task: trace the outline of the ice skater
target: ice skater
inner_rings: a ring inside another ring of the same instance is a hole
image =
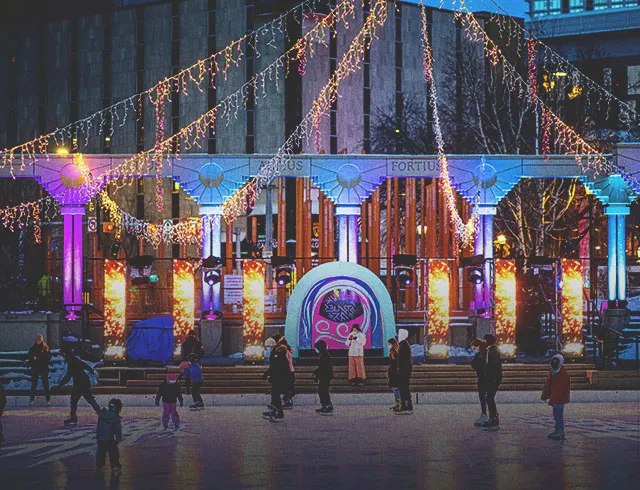
[[[405,329],[399,329],[398,334],[399,351],[398,360],[398,376],[397,380],[398,388],[400,393],[401,401],[400,407],[394,407],[394,414],[409,414],[413,413],[413,408],[410,390],[410,381],[412,373],[412,356],[411,347],[408,341],[408,331]]]
[[[548,435],[548,439],[561,440],[565,439],[564,424],[564,411],[565,405],[569,403],[570,397],[570,377],[568,372],[564,365],[564,359],[562,355],[557,354],[552,357],[550,362],[551,368],[548,374],[541,398],[544,401],[549,400],[548,404],[552,406],[555,425],[554,431]]]
[[[182,375],[188,377],[191,383],[191,393],[193,405],[189,408],[193,410],[204,408],[204,403],[200,392],[203,380],[202,370],[197,357],[195,354],[190,354],[187,368],[182,373]]]
[[[112,472],[116,473],[120,471],[122,467],[120,463],[118,444],[122,439],[122,431],[120,414],[123,405],[120,399],[113,399],[109,400],[108,409],[103,407],[98,416],[97,435],[96,471],[102,471],[105,467],[107,453],[109,456],[109,460]]]
[[[487,350],[486,341],[479,339],[474,339],[471,343],[471,348],[474,353],[474,356],[471,361],[471,366],[477,374],[477,387],[478,395],[481,407],[481,416],[475,421],[474,426],[479,427],[490,419],[487,414],[487,400],[486,361]]]
[[[6,392],[3,385],[4,379],[0,378],[0,446],[4,443],[5,440],[4,436],[2,420],[3,412],[7,404]]]
[[[399,344],[396,338],[391,338],[387,341],[389,348],[389,365],[387,371],[388,386],[391,388],[394,395],[395,405],[389,408],[392,410],[401,408],[401,399],[400,392],[398,388],[398,366]]]
[[[348,338],[344,343],[349,347],[348,356],[349,361],[348,376],[348,381],[351,385],[364,386],[364,382],[366,379],[366,375],[364,363],[364,347],[366,343],[366,336],[361,330],[359,324],[354,324]]]
[[[331,381],[334,376],[331,356],[328,351],[326,342],[322,340],[318,340],[315,344],[315,348],[320,356],[318,366],[313,373],[313,377],[314,381],[318,382],[318,394],[322,408],[316,409],[316,413],[323,415],[333,415],[334,409],[331,400],[329,390]]]
[[[494,334],[486,334],[484,337],[487,347],[486,360],[486,378],[487,394],[486,398],[489,414],[489,420],[483,423],[480,427],[484,430],[494,431],[499,429],[499,416],[495,400],[495,397],[502,380],[502,362],[500,352],[496,344],[496,340]]]
[[[288,344],[287,340],[284,336],[280,339],[279,344],[285,346],[287,350],[286,355],[288,363],[289,369],[289,377],[286,390],[283,399],[283,409],[293,409],[293,399],[295,395],[295,370],[293,362],[293,348]]]
[[[271,402],[269,406],[269,411],[263,413],[263,418],[273,422],[284,422],[284,414],[281,396],[285,395],[290,378],[289,364],[287,360],[287,347],[279,343],[272,351],[270,357],[269,366],[267,370],[263,375],[263,379],[268,379],[271,384]]]
[[[163,403],[163,409],[162,422],[164,429],[168,428],[170,417],[174,425],[174,430],[178,431],[180,424],[180,418],[177,409],[177,402],[179,401],[181,408],[184,404],[180,385],[178,382],[176,374],[168,374],[165,381],[160,384],[155,400],[156,406],[159,406],[161,398]]]
[[[49,386],[49,365],[51,358],[50,347],[45,343],[42,335],[38,335],[35,342],[28,351],[28,362],[31,368],[31,387],[29,407],[33,407],[35,402],[36,392],[39,380],[41,377],[47,407],[51,406]]]
[[[100,413],[101,409],[90,390],[90,380],[86,371],[95,373],[93,368],[74,354],[72,350],[65,351],[65,359],[67,366],[66,372],[59,384],[55,389],[56,392],[73,378],[73,382],[70,403],[70,418],[63,421],[66,426],[73,426],[77,425],[77,408],[78,402],[82,397],[89,403],[96,413]]]

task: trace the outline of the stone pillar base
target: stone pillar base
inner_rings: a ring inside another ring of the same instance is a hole
[[[475,332],[475,338],[481,339],[487,334],[494,333],[493,329],[492,318],[479,317],[476,319]]]
[[[605,325],[609,328],[618,332],[622,332],[623,329],[629,325],[629,310],[625,308],[610,308],[605,311]]]
[[[200,324],[200,338],[204,346],[205,353],[204,357],[209,358],[218,357],[222,357],[223,346],[222,343],[222,319],[212,320],[201,319]]]

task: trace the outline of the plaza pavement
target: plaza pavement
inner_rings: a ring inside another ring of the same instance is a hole
[[[394,416],[388,409],[392,396],[376,395],[332,395],[337,412],[332,418],[315,415],[315,395],[298,396],[298,406],[285,414],[285,423],[273,424],[260,418],[268,396],[223,395],[204,397],[209,406],[201,412],[179,409],[183,424],[178,432],[164,431],[160,423],[160,409],[154,406],[151,397],[124,396],[123,425],[125,439],[120,446],[123,469],[121,476],[94,472],[96,418],[85,403],[81,402],[78,428],[64,428],[61,420],[67,416],[68,397],[54,397],[54,407],[44,409],[41,398],[35,408],[25,408],[23,400],[11,397],[3,420],[7,442],[0,449],[0,489],[85,489],[102,488],[135,489],[418,489],[636,489],[640,480],[640,391],[600,392],[573,392],[571,404],[566,408],[566,441],[551,441],[545,437],[553,428],[551,408],[539,401],[539,393],[517,392],[498,394],[501,428],[498,432],[482,432],[472,425],[479,412],[473,393],[431,393],[419,396],[413,416]],[[109,397],[98,397],[99,404],[106,404]]]

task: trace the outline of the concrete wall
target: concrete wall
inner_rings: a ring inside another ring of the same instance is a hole
[[[51,348],[59,348],[60,344],[59,325],[59,319],[57,314],[26,314],[22,315],[0,314],[0,351],[16,351],[27,350],[35,341],[37,335],[42,335]]]

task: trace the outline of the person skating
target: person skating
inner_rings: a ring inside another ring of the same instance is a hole
[[[489,414],[489,420],[482,424],[481,428],[485,430],[499,430],[499,416],[495,400],[495,397],[502,380],[502,362],[500,353],[496,343],[495,335],[487,334],[483,337],[487,345],[486,364],[486,372],[487,394],[486,398]]]
[[[569,403],[570,397],[570,377],[568,372],[564,365],[564,359],[562,355],[557,354],[552,357],[550,362],[551,366],[542,394],[541,399],[545,401],[548,400],[548,404],[552,406],[555,425],[554,431],[548,435],[548,439],[561,440],[565,439],[564,424],[564,411],[565,405]]]
[[[197,338],[195,330],[191,330],[188,334],[181,347],[181,359],[184,361],[189,360],[188,359],[191,354],[195,354],[199,360],[204,354],[204,347],[201,341]]]
[[[388,386],[391,388],[394,395],[395,405],[389,408],[392,410],[401,407],[401,399],[400,392],[398,388],[398,368],[399,344],[396,338],[391,338],[387,341],[389,348],[389,365],[387,370]]]
[[[315,411],[322,415],[333,415],[334,409],[331,400],[329,390],[331,381],[334,375],[331,356],[328,351],[326,342],[322,340],[318,340],[315,344],[315,348],[319,355],[318,367],[314,370],[313,375],[314,381],[318,382],[318,395],[322,406]]]
[[[273,422],[280,422],[284,421],[284,414],[281,396],[286,392],[290,377],[289,365],[287,359],[287,347],[281,344],[277,344],[273,349],[271,353],[268,370],[263,374],[263,379],[268,379],[271,384],[271,402],[269,407],[269,411],[263,413],[263,418]]]
[[[400,392],[401,402],[400,407],[394,407],[394,413],[399,414],[409,414],[413,413],[413,407],[410,390],[410,382],[412,371],[412,356],[411,347],[408,341],[408,331],[401,328],[398,332],[399,349],[398,360],[398,369],[397,384]]]
[[[179,402],[181,407],[183,407],[184,403],[181,391],[181,387],[178,382],[176,374],[168,374],[165,380],[159,386],[155,401],[156,406],[159,406],[160,401],[162,398],[163,408],[162,422],[164,429],[168,428],[170,418],[174,425],[174,430],[178,430],[180,425],[180,418],[177,409],[177,402]]]
[[[191,383],[191,394],[193,403],[190,409],[199,409],[204,407],[204,403],[200,392],[203,381],[202,369],[195,354],[191,354],[189,358],[188,366],[182,373],[183,376],[187,376]]]
[[[3,412],[7,404],[6,392],[3,385],[4,379],[0,378],[0,446],[4,443],[5,440],[4,436],[2,420]]]
[[[113,472],[119,472],[123,466],[120,465],[118,443],[122,440],[122,430],[120,413],[123,405],[120,399],[113,399],[109,400],[108,409],[103,407],[98,415],[97,434],[96,471],[102,471],[105,465],[107,453],[109,456],[109,460],[111,468]]]
[[[364,363],[364,347],[366,343],[366,336],[361,330],[359,324],[354,324],[350,333],[345,343],[349,348],[348,355],[349,362],[348,375],[348,382],[353,385],[364,386],[364,382],[366,379],[366,375]]]
[[[89,403],[96,413],[100,413],[101,409],[90,390],[90,380],[86,371],[95,373],[94,369],[75,355],[72,350],[65,351],[65,361],[67,365],[66,373],[55,390],[58,390],[65,385],[73,378],[73,382],[70,403],[70,418],[65,420],[63,424],[72,426],[77,424],[77,408],[78,402],[82,397]]]
[[[47,406],[51,406],[49,386],[49,365],[51,358],[50,348],[44,341],[42,335],[38,335],[35,342],[28,351],[28,363],[31,368],[31,386],[29,407],[34,406],[38,382],[41,377]]]
[[[286,354],[290,373],[285,394],[283,398],[283,409],[293,409],[293,399],[295,395],[295,368],[293,362],[293,349],[288,343],[287,339],[284,336],[280,339],[279,344],[283,345],[288,349]]]
[[[490,419],[487,414],[487,404],[486,400],[487,396],[486,365],[487,346],[485,341],[480,339],[474,339],[471,343],[471,348],[474,353],[474,357],[471,361],[471,366],[477,374],[477,387],[481,408],[481,416],[475,421],[474,426],[479,427]]]

